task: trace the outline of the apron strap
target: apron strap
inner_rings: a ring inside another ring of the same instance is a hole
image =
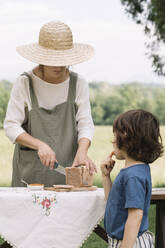
[[[70,77],[69,86],[69,90],[67,100],[67,102],[75,102],[76,94],[76,90],[77,80],[78,76],[77,73],[70,71]]]
[[[34,91],[32,80],[31,76],[26,72],[24,72],[24,73],[20,75],[25,76],[28,78],[29,82],[29,87],[30,95],[32,106],[32,108],[39,107],[37,98]]]

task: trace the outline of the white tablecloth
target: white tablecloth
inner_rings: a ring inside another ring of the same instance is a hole
[[[6,188],[0,187],[0,236],[2,237],[15,247],[20,248],[79,248],[92,232],[94,229],[104,216],[105,206],[104,193],[102,188],[95,191],[87,192],[64,192],[42,191],[29,191],[25,188]]]

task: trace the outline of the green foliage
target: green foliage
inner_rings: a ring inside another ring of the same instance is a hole
[[[153,67],[154,67],[154,71],[158,73],[158,75],[165,75],[165,62],[162,55],[161,55],[159,50],[162,44],[164,45],[165,43],[165,1],[163,0],[121,0],[121,2],[124,6],[126,11],[138,24],[143,24],[145,33],[149,36],[150,40],[146,45],[147,45],[148,53],[147,53],[150,58],[151,58]]]
[[[4,80],[0,82],[0,127],[1,129],[3,127],[3,123],[6,113],[7,106],[10,95],[11,85],[8,81]]]
[[[110,85],[107,83],[92,83],[92,89],[90,83],[91,103],[91,107],[93,119],[96,125],[112,125],[113,122],[117,115],[121,113],[130,109],[144,109],[151,112],[156,115],[159,119],[160,123],[164,125],[165,123],[165,87],[158,86],[152,85],[144,85],[136,83],[129,84],[115,85]]]
[[[124,103],[122,97],[120,95],[115,96],[111,95],[113,96],[106,97],[106,98],[103,105],[104,111],[104,116],[103,121],[104,125],[110,125],[108,124],[112,125],[113,124],[113,120],[115,119],[118,114],[124,111]]]
[[[139,83],[135,83],[116,85],[110,85],[109,83],[101,82],[93,82],[89,84],[90,90],[90,96],[92,116],[95,124],[98,125],[112,125],[115,118],[121,113],[130,109],[137,109],[141,108],[149,111],[156,115],[160,119],[160,124],[165,125],[165,87],[158,86],[154,85],[144,85]],[[6,111],[12,85],[9,81],[4,80],[0,82],[0,128],[4,127],[3,126],[3,122],[6,114]]]

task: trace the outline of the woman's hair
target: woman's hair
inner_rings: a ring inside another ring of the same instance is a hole
[[[40,64],[39,65],[39,69],[42,74],[42,79],[44,79],[44,65]]]
[[[116,136],[116,144],[118,148],[124,150],[127,154],[130,157],[137,161],[141,161],[145,163],[151,163],[157,159],[158,157],[162,155],[163,151],[162,139],[160,134],[159,123],[158,119],[154,115],[147,111],[140,109],[135,110],[131,110],[121,114],[116,118],[113,124],[113,131]]]

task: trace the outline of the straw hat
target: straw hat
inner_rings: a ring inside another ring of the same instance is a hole
[[[59,21],[52,21],[42,26],[40,30],[39,37],[39,42],[31,44],[20,46],[16,48],[17,52],[22,56],[27,59],[38,64],[41,64],[51,66],[66,66],[80,63],[89,59],[94,55],[94,49],[90,45],[78,43],[73,43],[72,33],[69,27],[65,24]]]

